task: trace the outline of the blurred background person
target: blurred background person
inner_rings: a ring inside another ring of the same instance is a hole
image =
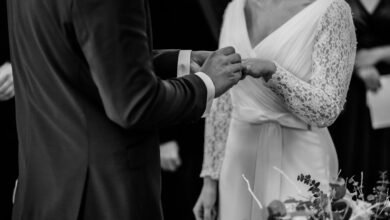
[[[17,141],[15,117],[14,94],[12,68],[10,62],[9,41],[8,36],[7,13],[6,1],[1,1],[0,6],[0,147],[2,150],[1,164],[2,184],[1,203],[3,207],[2,211],[0,213],[0,219],[8,220],[11,219],[12,207],[12,195],[18,171],[17,166]]]
[[[367,105],[366,94],[368,90],[374,92],[381,89],[380,76],[390,73],[390,0],[348,0],[353,12],[354,20],[357,32],[357,55],[355,68],[347,98],[347,102],[344,110],[334,125],[329,127],[339,156],[341,175],[345,177],[350,177],[355,174],[360,180],[360,173],[364,171],[365,190],[371,191],[379,177],[379,171],[390,170],[390,128],[374,130],[371,123],[370,111]]]
[[[185,124],[161,130],[160,134],[161,144],[160,149],[162,172],[162,199],[164,218],[168,220],[188,220],[195,219],[192,210],[194,206],[201,189],[203,180],[199,177],[201,170],[203,158],[204,126],[204,119],[192,124]],[[218,46],[218,36],[224,10],[229,0],[218,0],[214,1],[204,0],[151,0],[153,38],[154,48],[158,49],[173,48],[186,48],[194,50],[216,50]]]

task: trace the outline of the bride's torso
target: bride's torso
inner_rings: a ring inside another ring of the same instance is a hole
[[[242,58],[257,58],[271,60],[275,61],[302,80],[308,81],[311,76],[313,46],[319,20],[333,0],[281,0],[291,2],[282,7],[264,8],[264,10],[257,8],[259,11],[256,15],[256,7],[247,4],[247,0],[234,0],[228,7],[225,14],[220,40],[220,47],[229,46],[234,46],[237,52],[241,54]],[[272,91],[266,86],[263,79],[255,79],[248,77],[231,90],[233,106],[233,117],[239,120],[246,121],[250,123],[262,123],[268,121],[276,121],[285,126],[299,128],[307,128],[307,124],[291,113],[281,99]]]

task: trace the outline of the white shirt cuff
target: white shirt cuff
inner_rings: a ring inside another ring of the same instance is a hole
[[[198,72],[194,74],[201,78],[203,82],[204,82],[207,89],[207,102],[205,111],[202,117],[206,117],[209,115],[213,101],[215,97],[215,88],[214,84],[209,76],[202,72]],[[178,62],[177,73],[177,77],[181,77],[190,74],[191,50],[181,50],[179,53]]]
[[[191,54],[192,51],[190,50],[181,50],[179,53],[178,60],[177,73],[177,77],[180,77],[191,74],[190,73],[190,70]]]
[[[204,83],[205,83],[207,90],[207,102],[205,111],[202,117],[206,117],[209,115],[213,101],[215,97],[215,88],[214,84],[209,76],[202,72],[198,72],[194,74],[201,78]]]

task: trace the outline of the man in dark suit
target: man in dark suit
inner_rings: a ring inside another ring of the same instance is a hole
[[[12,59],[14,71],[16,97],[16,109],[19,140],[19,180],[14,207],[13,219],[43,220],[110,219],[152,220],[161,219],[160,190],[160,175],[158,127],[186,121],[196,120],[206,113],[213,97],[217,97],[241,79],[241,58],[230,46],[213,53],[206,59],[205,53],[197,52],[187,53],[188,63],[196,73],[176,79],[162,81],[155,75],[175,75],[178,64],[179,54],[178,50],[158,54],[152,59],[149,12],[146,0],[8,0]]]
[[[9,43],[8,34],[7,16],[6,5],[6,1],[1,1],[0,4],[0,147],[2,151],[0,162],[0,168],[2,176],[1,199],[1,208],[0,219],[8,220],[11,219],[12,207],[12,196],[16,178],[17,178],[17,139],[16,130],[14,94],[13,80],[12,67],[10,63]]]

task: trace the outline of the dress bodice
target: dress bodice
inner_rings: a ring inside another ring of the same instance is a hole
[[[280,86],[280,80],[285,77],[276,73],[270,83],[266,84],[262,78],[258,79],[248,77],[231,90],[231,94],[233,106],[233,117],[252,123],[262,123],[266,121],[277,121],[281,124],[288,127],[307,128],[307,125],[323,127],[329,123],[316,121],[305,117],[306,111],[314,112],[320,110],[326,113],[326,109],[313,109],[318,107],[315,103],[310,107],[292,107],[292,105],[300,105],[296,97],[308,100],[321,100],[320,94],[314,99],[308,96],[303,98],[304,89],[310,92],[310,88],[302,88],[309,84],[318,81],[316,87],[322,85],[323,89],[325,84],[319,82],[325,80],[343,82],[348,82],[348,69],[334,69],[338,55],[345,59],[345,63],[352,63],[349,53],[354,50],[355,45],[343,45],[343,40],[353,38],[353,27],[348,26],[348,19],[343,18],[335,5],[341,2],[346,5],[344,1],[322,0],[315,1],[288,20],[254,47],[250,43],[244,12],[245,0],[236,0],[231,3],[226,12],[224,25],[221,34],[220,46],[234,46],[243,58],[257,58],[275,61],[284,71],[278,71],[287,73],[290,82],[297,82],[286,90],[283,96],[279,91],[286,86]],[[335,24],[346,28],[346,31],[341,32],[334,28]],[[344,88],[349,86],[340,84],[334,86],[340,88],[339,95],[343,92]],[[335,73],[327,74],[321,72],[324,67],[331,70]],[[340,24],[335,23],[334,19],[327,16],[333,16],[341,20]],[[332,55],[331,59],[323,59]],[[328,91],[333,86],[328,85]],[[344,50],[346,54],[339,54]],[[345,97],[341,99],[342,105]]]
[[[277,71],[267,83],[262,79],[255,79],[248,77],[232,89],[230,93],[221,97],[214,102],[210,116],[206,121],[205,154],[205,168],[203,174],[217,177],[220,166],[219,158],[223,155],[223,149],[227,139],[230,117],[252,124],[260,124],[268,122],[273,122],[285,127],[300,129],[307,129],[312,126],[319,127],[326,127],[334,121],[343,108],[354,64],[356,47],[356,38],[350,9],[344,0],[318,0],[312,3],[290,19],[254,47],[250,44],[244,13],[245,0],[235,0],[227,8],[221,34],[220,47],[229,46],[234,46],[243,58],[256,58],[272,60],[277,64]]]

